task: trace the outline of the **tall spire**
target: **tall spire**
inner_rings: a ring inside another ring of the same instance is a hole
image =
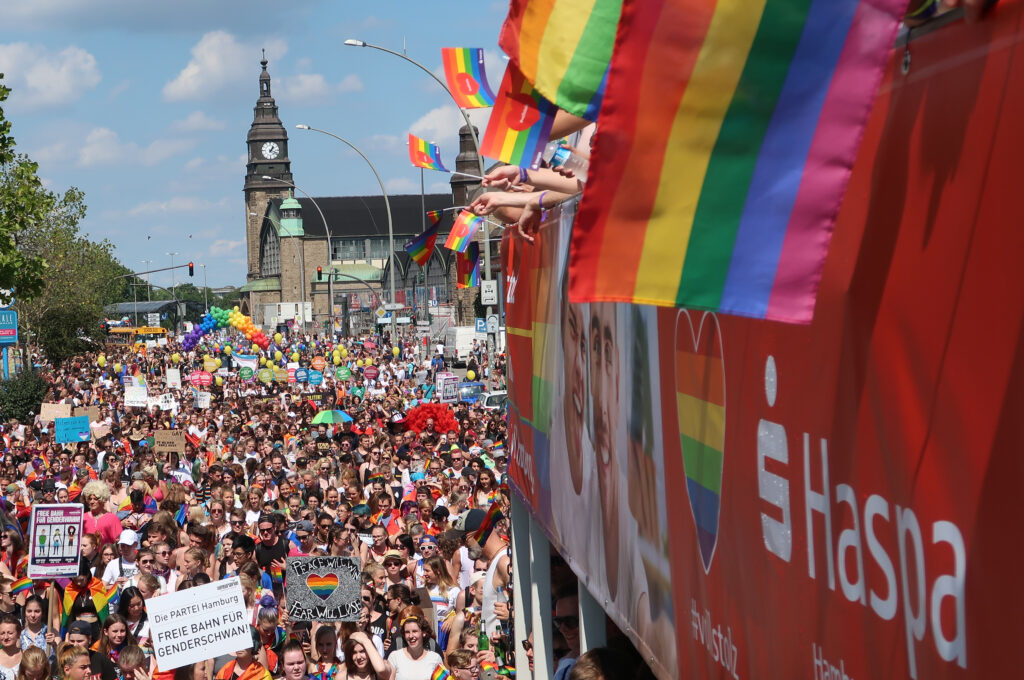
[[[259,84],[259,97],[254,108],[254,119],[247,136],[248,154],[247,173],[245,183],[246,190],[262,187],[283,192],[284,187],[281,183],[262,180],[263,175],[291,182],[290,162],[288,156],[288,136],[284,126],[278,115],[278,108],[271,94],[271,77],[268,71],[268,61],[264,49],[261,53]]]
[[[272,99],[270,87],[270,76],[267,70],[268,61],[265,53],[265,49],[262,49],[262,59],[260,63],[262,67],[262,71],[259,78],[260,90],[260,99]]]

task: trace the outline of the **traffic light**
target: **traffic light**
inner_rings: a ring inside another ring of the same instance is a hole
[[[323,267],[319,266],[316,268],[317,274],[317,279],[318,281],[322,281],[322,268]]]
[[[193,278],[194,272],[194,263],[189,261],[188,266],[188,275]]]

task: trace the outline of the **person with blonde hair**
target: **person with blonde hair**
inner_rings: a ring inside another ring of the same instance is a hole
[[[15,680],[51,680],[51,668],[50,661],[45,652],[40,648],[36,646],[32,646],[24,649]]]
[[[117,542],[122,530],[122,525],[117,515],[108,511],[108,503],[110,499],[110,489],[106,483],[98,480],[93,480],[86,484],[81,495],[86,505],[87,511],[84,515],[83,522],[83,532],[97,534],[101,537],[103,543],[113,544]]]
[[[89,650],[81,646],[63,643],[58,650],[58,670],[60,680],[88,680],[91,674]]]

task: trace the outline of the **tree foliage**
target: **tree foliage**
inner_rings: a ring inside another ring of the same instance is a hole
[[[25,156],[14,152],[15,141],[11,134],[11,123],[5,119],[3,105],[11,91],[1,83],[4,74],[0,73],[0,289],[15,291],[18,298],[31,298],[42,291],[46,266],[44,258],[26,252],[19,247],[18,235],[42,221],[50,212],[53,206],[54,195],[44,189],[37,175],[38,166]],[[9,293],[0,292],[0,301],[6,303],[10,301]]]
[[[5,421],[11,418],[17,418],[23,422],[29,421],[29,413],[35,413],[43,401],[49,388],[49,384],[36,370],[27,370],[8,380],[0,382],[0,413]]]

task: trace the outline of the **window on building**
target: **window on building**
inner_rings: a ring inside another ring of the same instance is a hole
[[[371,259],[385,259],[389,257],[388,248],[388,239],[371,239],[369,242],[369,252],[368,257]]]
[[[366,258],[365,249],[365,239],[332,239],[332,260],[360,260]]]
[[[261,235],[260,244],[260,276],[265,277],[280,276],[281,271],[280,239],[274,227],[265,221]]]

